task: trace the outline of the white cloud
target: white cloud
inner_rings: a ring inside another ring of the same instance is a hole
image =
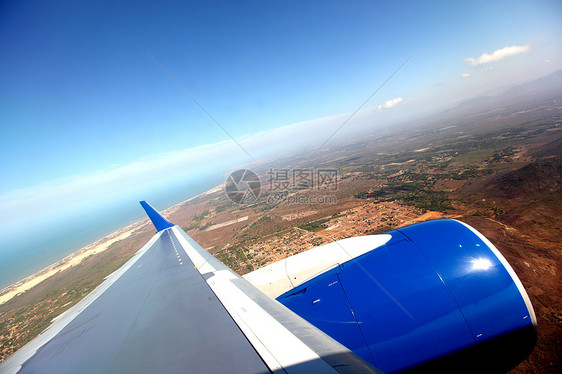
[[[204,175],[223,172],[234,166],[249,162],[245,153],[231,140],[223,141],[175,151],[148,155],[128,164],[118,165],[86,174],[79,174],[15,190],[0,193],[0,234],[7,231],[5,227],[35,219],[47,220],[55,211],[68,216],[78,211],[89,211],[89,206],[95,203],[102,205],[126,198],[142,199],[155,191],[164,190],[196,180]],[[327,128],[331,130],[341,125],[349,114],[342,114],[293,124],[268,130],[259,133],[239,137],[239,143],[259,160],[281,152],[285,153],[304,148],[310,149],[310,140]]]
[[[231,160],[230,165],[242,162],[245,157],[232,141],[222,141],[212,144],[204,145],[178,151],[149,155],[129,164],[117,166],[91,173],[71,176],[66,178],[45,182],[41,184],[7,192],[0,194],[0,232],[2,227],[12,221],[22,221],[31,216],[44,218],[55,211],[69,211],[74,210],[97,201],[103,201],[129,195],[142,197],[148,191],[168,184],[172,184],[192,178],[208,169],[217,169],[217,165],[224,163],[224,159]],[[206,160],[202,167],[201,159]]]
[[[549,59],[545,59],[544,61],[545,63],[549,63],[552,61]]]
[[[486,53],[477,58],[469,57],[463,60],[470,64],[475,67],[480,65],[499,61],[509,57],[528,52],[530,49],[530,44],[526,44],[521,46],[507,46],[503,48],[496,50],[490,54]]]
[[[403,98],[401,97],[397,97],[399,98],[394,98],[386,101],[386,102],[382,104],[377,107],[377,110],[383,110],[390,109],[394,107],[403,101]]]
[[[176,151],[148,155],[128,164],[111,166],[105,169],[44,182],[38,185],[0,193],[0,235],[10,232],[23,224],[37,224],[44,222],[78,217],[86,212],[127,200],[141,200],[200,179],[208,175],[216,175],[240,164],[250,162],[246,154],[230,139],[218,142]],[[239,137],[239,143],[259,160],[270,159],[280,154],[305,151],[312,152],[331,134],[339,129],[349,119],[350,113],[341,114],[314,119]],[[364,111],[357,114],[344,131],[338,132],[335,141],[367,127],[373,126],[372,111]],[[404,98],[398,97],[378,106],[378,110],[389,109],[402,102]]]
[[[181,150],[148,155],[128,164],[114,166],[93,172],[69,176],[65,178],[47,181],[37,185],[0,193],[0,234],[4,225],[13,222],[22,223],[31,216],[45,218],[54,211],[73,210],[96,201],[116,200],[125,196],[145,197],[152,191],[166,188],[198,179],[202,175],[220,172],[249,161],[245,153],[231,140],[222,141]],[[239,143],[258,159],[268,158],[277,153],[285,153],[303,149],[311,150],[310,141],[327,129],[331,131],[341,125],[350,114],[346,113],[302,122],[239,137]],[[312,150],[319,146],[313,143]]]
[[[464,78],[471,78],[471,74],[464,72],[466,73],[461,74],[461,76],[459,77]]]

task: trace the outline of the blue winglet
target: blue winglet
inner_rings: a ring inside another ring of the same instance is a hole
[[[175,225],[171,223],[166,219],[159,213],[149,204],[145,201],[140,201],[141,206],[142,206],[158,232],[173,226]]]

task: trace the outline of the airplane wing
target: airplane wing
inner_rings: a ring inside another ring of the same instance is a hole
[[[290,257],[240,277],[206,251],[179,228],[165,219],[145,202],[140,202],[157,230],[157,234],[124,265],[79,303],[59,317],[48,329],[0,365],[0,373],[101,373],[156,372],[325,373],[377,373],[375,366],[387,372],[506,372],[526,358],[536,343],[536,318],[527,293],[514,271],[494,245],[474,228],[456,220],[436,220],[403,227],[384,234],[342,239]]]
[[[265,295],[245,279],[241,278],[207,252],[180,229],[168,221],[145,202],[140,202],[158,231],[153,238],[126,263],[79,303],[56,319],[50,327],[0,365],[0,373],[160,373],[193,372],[218,373],[228,372],[251,373],[373,373],[377,370],[339,343],[279,303]]]

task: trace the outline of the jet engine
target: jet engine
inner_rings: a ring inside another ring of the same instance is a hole
[[[536,318],[527,294],[512,268],[491,242],[469,225],[455,220],[435,220],[408,226],[380,235],[346,239],[292,257],[245,276],[252,282],[290,309],[377,367],[386,372],[418,371],[467,372],[505,372],[520,363],[533,350],[536,340]],[[313,257],[324,259],[322,272],[317,270],[318,263]],[[338,252],[338,256],[329,255]]]

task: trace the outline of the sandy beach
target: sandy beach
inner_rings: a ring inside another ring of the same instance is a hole
[[[136,230],[148,223],[148,219],[143,219],[113,233],[73,253],[59,261],[43,269],[36,273],[5,288],[0,291],[0,306],[14,297],[34,287],[43,281],[60,272],[77,265],[89,257],[102,252],[109,248],[113,244],[127,238]],[[222,184],[196,196],[181,202],[161,212],[165,215],[169,215],[176,211],[182,205],[198,197],[207,195],[218,191],[222,188]]]
[[[0,306],[17,295],[26,291],[59,272],[79,264],[87,258],[91,256],[102,252],[109,248],[112,244],[129,237],[132,233],[145,223],[143,220],[126,227],[103,238],[77,251],[57,262],[26,278],[7,287],[0,291]]]

